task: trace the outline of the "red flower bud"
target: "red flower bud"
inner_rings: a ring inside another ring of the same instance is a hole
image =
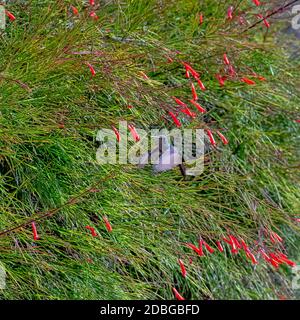
[[[90,226],[86,226],[86,229],[90,230],[93,237],[96,237],[97,235],[97,234],[94,228]]]
[[[170,116],[172,117],[173,121],[177,127],[181,127],[181,123],[178,118],[177,118],[173,112],[169,111]]]
[[[199,86],[202,91],[205,91],[206,89],[204,85],[200,79],[197,80]]]
[[[33,236],[34,240],[36,240],[40,239],[38,235],[37,230],[35,223],[36,222],[32,222],[32,226]]]
[[[104,215],[103,219],[105,223],[106,228],[108,232],[112,232],[112,227],[107,217],[105,216]]]
[[[178,259],[181,271],[183,277],[185,278],[187,274],[186,269],[182,260],[180,259]]]
[[[209,138],[210,142],[213,146],[216,146],[216,143],[212,133],[211,130],[207,129],[206,131]]]
[[[204,21],[203,16],[203,15],[201,12],[199,15],[199,24],[202,25],[203,23],[203,19]]]
[[[233,18],[233,12],[234,8],[231,6],[230,6],[227,11],[227,18],[230,20],[234,19]]]
[[[198,99],[198,98],[195,87],[193,83],[191,83],[192,94],[193,96],[193,100],[197,101]]]
[[[72,5],[71,4],[71,9],[74,15],[78,15],[79,13],[78,9],[74,6]]]
[[[172,288],[172,290],[177,300],[185,300],[184,297],[181,296],[178,291],[174,288]]]
[[[217,241],[216,243],[219,251],[222,252],[224,251],[224,249],[220,241]]]
[[[248,78],[245,77],[241,79],[241,81],[249,85],[255,85],[256,83],[252,80]]]
[[[119,131],[113,126],[112,127],[112,128],[116,136],[118,142],[120,142],[120,138],[121,139]]]
[[[136,142],[140,141],[140,137],[137,132],[135,127],[133,125],[129,124],[128,127],[132,136]]]
[[[5,10],[5,13],[7,17],[8,17],[10,21],[12,21],[16,20],[16,18],[12,13],[7,10]]]
[[[223,60],[226,65],[230,65],[230,62],[226,54],[223,55]]]
[[[227,145],[229,143],[226,137],[219,131],[217,131],[217,133],[221,139],[224,144]]]
[[[206,111],[200,104],[193,100],[190,100],[190,101],[201,113],[205,113]]]
[[[93,76],[97,75],[96,74],[96,72],[94,68],[90,63],[86,63],[89,68],[92,75]]]

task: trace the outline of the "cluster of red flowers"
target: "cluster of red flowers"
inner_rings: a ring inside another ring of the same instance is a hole
[[[228,244],[230,248],[231,253],[236,255],[241,251],[245,253],[246,257],[251,261],[253,265],[257,265],[258,261],[257,257],[252,253],[249,247],[243,239],[236,237],[232,234],[228,234],[227,237],[223,237],[221,241],[216,241],[215,245],[216,249],[211,246],[205,241],[202,239],[199,240],[198,247],[192,243],[186,243],[185,246],[193,250],[199,257],[203,257],[206,251],[211,254],[217,250],[222,253],[224,252],[224,248],[221,242]],[[287,265],[291,267],[296,266],[295,262],[291,261],[286,255],[278,250],[273,252],[271,251],[267,253],[265,249],[261,248],[257,250],[257,256],[261,256],[264,260],[277,269],[281,265]],[[270,240],[273,244],[282,244],[283,240],[276,232],[271,231],[269,232],[265,231],[265,234],[269,236]],[[183,277],[186,278],[187,276],[187,272],[186,268],[182,259],[178,259],[180,270]],[[181,300],[185,300],[178,292],[174,287],[173,289],[176,299]]]
[[[92,11],[89,12],[89,17],[93,19],[94,20],[98,20],[99,18],[96,13],[93,9],[93,8],[95,5],[95,1],[93,0],[89,0],[89,4],[92,10]],[[79,11],[75,6],[71,5],[71,10],[74,15],[79,15]]]
[[[194,107],[202,114],[206,113],[206,109],[199,103],[199,99],[195,84],[196,81],[201,91],[205,91],[206,87],[203,82],[200,78],[200,74],[187,62],[181,61],[181,62],[185,69],[185,74],[186,78],[190,80],[190,83],[192,99],[189,99],[189,103]],[[172,98],[175,102],[177,106],[177,112],[169,111],[169,114],[172,120],[177,127],[183,126],[178,118],[179,113],[183,113],[194,119],[196,117],[196,113],[189,108],[188,104],[183,101],[183,100],[173,96]],[[237,78],[237,74],[233,65],[230,61],[226,53],[223,53],[223,62],[225,66],[225,75],[217,74],[216,73],[216,77],[221,87],[225,86],[225,81],[230,78]],[[216,146],[216,142],[214,138],[213,134],[211,130],[207,129],[206,132],[212,146]],[[249,85],[253,85],[257,83],[247,77],[241,77],[239,80]],[[224,144],[228,144],[227,138],[219,131],[217,131],[217,134],[220,138]],[[265,81],[266,80],[263,76],[257,75],[254,71],[251,75],[261,81]],[[203,24],[203,14],[200,14],[200,23]]]
[[[128,124],[128,128],[135,142],[136,142],[140,141],[140,137],[134,125],[132,124]],[[121,140],[121,136],[119,132],[116,127],[112,126],[112,128],[116,136],[117,141],[120,142]]]
[[[229,21],[234,20],[234,8],[235,7],[231,6],[227,9],[227,18]],[[261,14],[257,14],[257,17],[263,21],[264,25],[268,28],[270,28],[270,24],[265,17]],[[252,1],[257,7],[262,5],[262,3],[258,0],[252,0]],[[244,17],[240,16],[239,18],[239,22],[242,24],[246,24]]]
[[[39,240],[40,238],[38,234],[35,222],[32,222],[31,225],[32,225],[33,239],[35,240]],[[107,217],[105,216],[104,215],[103,219],[106,229],[108,232],[112,232],[112,227]],[[95,229],[95,228],[92,227],[88,225],[84,228],[88,229],[93,237],[97,237],[97,233]]]
[[[179,119],[178,120],[178,115],[180,112],[185,114],[192,118],[196,118],[196,113],[190,109],[188,105],[179,98],[173,96],[172,98],[175,102],[178,107],[178,112],[176,113],[169,111],[169,114],[177,127],[181,127],[181,123]],[[182,63],[185,69],[185,74],[188,79],[191,79],[192,76],[195,81],[197,81],[199,88],[203,91],[207,90],[202,81],[198,72],[189,64],[183,61]],[[194,83],[190,80],[190,82],[192,97],[189,101],[201,114],[206,113],[206,109],[202,107],[198,101],[199,100],[197,92]],[[214,138],[213,134],[211,130],[207,129],[206,132],[210,142],[212,146],[216,146],[216,142]],[[229,143],[227,138],[219,131],[215,131],[225,145]],[[224,57],[228,59],[225,54]]]
[[[90,17],[95,20],[98,20],[99,18],[96,13],[93,9],[93,8],[95,5],[95,1],[93,0],[89,0],[89,4],[91,8],[92,11],[90,11],[89,16]],[[7,10],[5,10],[5,13],[7,17],[8,17],[10,21],[12,21],[16,20],[16,18],[12,13]],[[79,11],[75,6],[71,5],[70,8],[73,14],[75,15],[79,15]]]
[[[231,234],[229,234],[220,241],[216,241],[214,248],[201,238],[197,246],[191,243],[187,243],[186,246],[191,249],[200,257],[204,256],[206,251],[212,255],[217,249],[221,254],[225,250],[223,244],[229,245],[232,254],[237,254],[241,251],[245,253],[246,257],[251,261],[253,265],[259,264],[257,258],[252,252],[244,240],[236,237]],[[205,91],[206,87],[202,81],[198,72],[188,63],[182,62],[185,69],[185,77],[190,80],[192,99],[189,99],[190,104],[194,107],[202,114],[206,113],[206,109],[200,105],[197,91],[195,83],[201,91]],[[295,263],[289,259],[285,254],[277,250],[273,252],[266,252],[265,248],[260,248],[256,253],[268,263],[276,268],[284,264],[294,267]],[[196,118],[196,113],[189,108],[188,104],[176,97],[172,97],[175,102],[179,107],[179,112],[177,112],[168,111],[170,116],[177,127],[181,127],[181,123],[177,116],[181,112],[192,118]],[[225,66],[225,75],[215,74],[220,86],[224,88],[226,79],[237,77],[235,69],[225,52],[223,55],[223,62]],[[95,21],[99,19],[95,11],[95,0],[89,0],[90,7],[88,16]],[[282,243],[283,239],[276,233],[272,231],[269,234],[270,241],[274,244]],[[129,123],[128,128],[134,140],[137,142],[141,139],[133,125]],[[183,259],[178,259],[180,270],[183,277],[187,278],[187,272]],[[212,146],[216,146],[216,142],[212,131],[206,128],[206,133]],[[234,20],[234,7],[230,6],[227,10],[227,18],[229,21]],[[38,234],[35,222],[31,222],[34,241],[40,239]],[[248,85],[254,85],[257,83],[247,77],[242,77],[238,80]],[[112,232],[112,227],[107,217],[102,217],[107,231]],[[94,227],[88,225],[84,227],[89,231],[93,237],[97,237],[98,235]],[[270,24],[262,14],[256,14],[257,18],[261,19],[266,27],[269,28]],[[171,288],[177,300],[184,300],[184,298],[175,288]],[[228,139],[219,131],[215,131],[225,145],[228,144]],[[5,9],[5,13],[11,22],[16,20],[14,14]],[[96,71],[93,65],[88,62],[86,62],[92,76],[96,76]],[[79,10],[71,4],[70,9],[72,14],[76,16],[79,15]],[[117,141],[120,142],[120,134],[116,128],[112,126],[114,132],[116,136]],[[201,12],[199,15],[199,23],[201,26],[204,22],[204,16]],[[254,73],[253,76],[260,81],[265,81],[265,78]],[[141,71],[140,74],[145,80],[149,80],[149,77]],[[257,6],[261,5],[260,0],[251,0]],[[240,23],[244,24],[245,21],[243,17],[239,17]],[[173,59],[168,56],[168,62],[172,63]],[[300,221],[297,217],[295,221]],[[193,261],[190,257],[190,263]],[[299,119],[294,121],[300,122]],[[132,106],[127,107],[132,109]]]
[[[176,97],[172,97],[179,108],[178,112],[175,115],[173,112],[169,112],[170,115],[173,121],[177,127],[181,127],[181,123],[177,117],[179,113],[180,112],[185,114],[192,118],[196,118],[196,113],[190,110],[190,109],[187,104],[180,99]],[[182,63],[185,68],[185,72],[186,78],[190,79],[192,74],[192,77],[197,81],[199,88],[203,91],[207,90],[206,89],[206,88],[202,81],[201,81],[199,73],[194,70],[188,63],[184,62],[182,62]],[[204,113],[207,111],[196,101],[198,101],[198,97],[196,89],[194,84],[191,80],[190,83],[192,95],[192,99],[188,100],[200,113]]]

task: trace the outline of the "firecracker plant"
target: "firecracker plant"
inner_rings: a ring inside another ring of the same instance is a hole
[[[6,26],[0,33],[0,264],[6,275],[6,287],[0,290],[1,299],[288,299],[294,299],[298,291],[291,286],[292,272],[299,262],[299,153],[299,60],[290,58],[283,38],[279,36],[283,26],[278,16],[292,7],[294,1],[216,0],[180,0],[42,1],[5,1]],[[121,120],[128,121],[128,132],[136,143],[140,140],[139,128],[204,128],[209,151],[205,155],[204,173],[196,177],[183,177],[178,168],[158,174],[153,173],[151,166],[141,169],[134,165],[101,165],[96,161],[97,131],[102,128],[113,128],[117,143],[121,143],[118,125]]]

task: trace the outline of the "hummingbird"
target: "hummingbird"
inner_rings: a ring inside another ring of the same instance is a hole
[[[187,169],[185,163],[190,163],[189,159],[185,159],[180,150],[171,143],[170,143],[168,138],[164,135],[161,136],[159,136],[159,140],[158,146],[147,152],[140,157],[139,168],[144,168],[146,164],[155,162],[152,167],[154,173],[162,173],[171,170],[178,166],[183,177],[185,177],[189,175],[194,176],[193,170]],[[201,162],[201,156],[203,156],[205,152],[196,155]],[[195,148],[195,144],[191,145]]]

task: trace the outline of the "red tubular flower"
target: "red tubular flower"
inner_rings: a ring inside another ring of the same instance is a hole
[[[243,82],[249,85],[255,85],[256,83],[252,80],[248,78],[244,77],[240,80]]]
[[[271,262],[271,260],[269,256],[267,255],[263,249],[261,249],[260,252],[262,256],[267,262]]]
[[[279,257],[287,259],[288,258],[287,255],[284,254],[280,252],[278,254]]]
[[[134,107],[132,105],[128,105],[127,107],[128,109],[132,109]]]
[[[230,20],[234,19],[233,18],[233,10],[234,10],[233,6],[230,6],[227,11],[227,18]]]
[[[211,131],[212,130],[207,129],[206,131],[209,138],[210,142],[213,146],[216,146],[216,143],[213,135]]]
[[[231,243],[231,251],[233,254],[237,254],[238,252],[238,248],[235,242],[232,240]]]
[[[90,232],[91,231],[92,236],[95,237],[97,236],[97,234],[94,228],[88,225],[87,227],[86,225],[86,230],[87,228]]]
[[[227,56],[227,54],[224,54],[223,56],[223,60],[225,64],[226,65],[230,65],[230,62]]]
[[[89,4],[92,6],[96,5],[95,4],[95,1],[93,0],[89,0]]]
[[[291,266],[292,267],[296,266],[296,263],[290,260],[290,258],[289,260],[287,256],[281,253],[278,253],[277,255],[280,259],[284,261],[284,263],[285,263]]]
[[[198,99],[197,93],[195,87],[193,83],[191,83],[191,87],[193,98],[193,100],[197,101]]]
[[[194,70],[190,65],[184,62],[182,62],[185,67],[186,71],[190,72],[196,80],[197,79],[200,77],[199,73]]]
[[[211,253],[213,253],[215,250],[204,241],[202,239],[202,242],[206,249]]]
[[[222,252],[224,251],[224,249],[220,241],[217,241],[216,243],[219,251]]]
[[[192,112],[188,107],[184,107],[184,108],[180,110],[181,112],[186,114],[192,118],[195,118],[196,117],[196,113]]]
[[[173,121],[177,127],[181,127],[181,123],[178,118],[177,118],[173,112],[169,111],[170,116],[172,117]]]
[[[269,28],[270,27],[270,23],[260,14],[258,14],[258,17],[261,19],[263,19],[263,21],[266,27]]]
[[[95,12],[93,10],[89,15],[92,19],[96,20],[100,19],[99,18]]]
[[[224,236],[222,240],[227,243],[231,245],[232,244],[231,240],[229,240],[226,238]]]
[[[107,217],[105,216],[104,215],[103,219],[105,223],[106,228],[108,232],[112,232],[112,230],[113,230],[111,225]]]
[[[230,245],[231,247],[231,252],[235,254],[239,252],[238,251],[236,243],[233,239],[233,238],[230,234],[229,236],[229,240],[225,238],[223,238],[223,242],[224,241]]]
[[[203,23],[204,17],[203,19],[203,15],[201,12],[199,15],[199,24],[202,25]]]
[[[129,123],[128,127],[132,136],[136,142],[140,141],[140,137],[137,132],[134,126],[130,124]]]
[[[266,27],[269,28],[270,28],[270,24],[265,18],[264,21],[263,21]]]
[[[246,254],[249,259],[251,259],[253,265],[254,263],[254,265],[258,264],[258,262],[254,255],[249,251],[247,251]]]
[[[203,251],[191,243],[187,243],[186,246],[190,248],[200,256],[203,256]]]
[[[203,240],[199,239],[199,243],[198,241],[199,245],[199,248],[200,256],[203,256],[204,255],[203,248],[203,244],[204,244]]]
[[[295,267],[296,265],[296,263],[288,259],[284,259],[285,263],[292,267]]]
[[[219,136],[224,144],[227,145],[229,142],[225,136],[219,131],[217,131],[218,136]]]
[[[276,232],[272,232],[272,236],[279,242],[283,242],[283,240]]]
[[[200,104],[193,100],[190,100],[190,101],[201,113],[205,113],[206,111]]]
[[[74,15],[78,15],[79,13],[78,9],[74,6],[72,5],[71,4],[71,9]]]
[[[266,78],[260,75],[257,75],[254,71],[253,75],[254,77],[261,81],[266,81]]]
[[[12,21],[16,20],[16,18],[12,13],[7,10],[5,10],[5,13],[7,17],[8,17],[10,21]]]
[[[206,89],[206,88],[203,83],[199,78],[197,81],[199,86],[202,91],[205,91]]]
[[[271,258],[279,264],[285,263],[285,261],[281,258],[277,256],[273,253],[271,253],[269,254]]]
[[[179,99],[175,97],[172,97],[174,100],[178,105],[186,107],[187,106],[184,102]]]
[[[270,239],[273,244],[277,243],[276,242],[276,241],[272,233],[270,233]]]
[[[235,245],[236,247],[237,248],[241,249],[242,247],[238,240],[237,239],[237,238],[231,235],[229,236],[231,240]]]
[[[188,70],[187,69],[185,73],[186,77],[187,78],[189,79],[190,78],[190,74]]]
[[[249,251],[249,248],[243,239],[240,240],[243,250],[244,249],[245,252]]]
[[[177,290],[173,287],[172,290],[174,294],[176,299],[180,301],[181,300],[185,300],[185,298],[181,296]]]
[[[113,126],[112,127],[112,128],[116,136],[118,142],[120,142],[121,139],[119,131]]]
[[[260,1],[258,0],[252,0],[253,3],[257,6],[261,5],[260,4]]]
[[[234,67],[231,65],[229,65],[228,70],[231,77],[234,77],[236,73]]]
[[[271,259],[270,262],[275,268],[278,268],[279,267],[279,263],[277,262],[273,259]]]
[[[35,223],[36,222],[32,222],[32,228],[33,236],[34,240],[38,240],[41,238],[38,236],[37,229]]]
[[[90,70],[92,76],[95,76],[96,74],[96,72],[94,68],[90,63],[86,63]]]
[[[257,78],[261,81],[266,81],[267,79],[265,77],[261,76],[257,76]]]
[[[180,259],[178,259],[179,264],[180,266],[181,272],[183,277],[185,278],[187,274],[186,269],[182,260]]]
[[[225,84],[226,77],[224,77],[219,74],[217,74],[216,77],[219,82],[219,83],[222,88]]]

